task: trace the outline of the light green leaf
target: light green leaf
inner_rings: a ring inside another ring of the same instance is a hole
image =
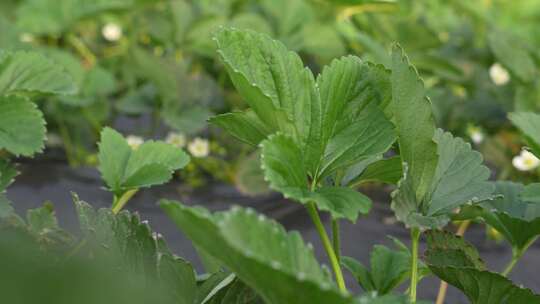
[[[517,250],[525,250],[540,234],[540,203],[536,202],[529,202],[526,198],[523,185],[517,183],[501,182],[494,182],[496,189],[494,193],[501,196],[493,200],[482,203],[483,211],[480,216],[484,219],[484,221],[501,233],[508,242]]]
[[[45,130],[45,122],[43,118],[43,114],[38,109],[36,105],[28,100],[20,97],[12,96],[0,97],[0,149],[5,149],[16,155],[31,156],[35,153],[40,151],[44,148]]]
[[[522,132],[526,139],[533,153],[538,157],[540,157],[540,115],[535,113],[529,112],[515,112],[509,114],[509,118],[516,127]]]
[[[150,186],[164,183],[171,179],[173,172],[184,167],[189,161],[189,157],[184,151],[171,145],[161,142],[147,141],[135,150],[130,147],[122,135],[110,128],[105,128],[101,134],[101,140],[99,144],[99,152],[98,157],[100,162],[99,169],[103,178],[108,186],[116,195],[120,195],[127,190]]]
[[[210,118],[209,122],[218,126],[224,129],[242,142],[255,146],[257,145],[268,136],[271,132],[259,119],[252,111],[249,110],[244,112],[234,112],[218,115]]]
[[[483,165],[480,153],[472,150],[470,145],[459,138],[454,138],[451,134],[438,129],[433,140],[437,143],[439,159],[435,174],[432,179],[427,192],[423,201],[416,200],[411,180],[407,169],[404,169],[404,177],[400,182],[397,190],[392,193],[392,208],[395,212],[398,219],[403,222],[409,227],[418,227],[422,229],[431,228],[442,228],[450,219],[449,217],[454,209],[466,204],[472,204],[493,198],[494,186],[488,180],[490,174],[488,168]]]
[[[435,124],[430,101],[426,97],[424,85],[415,68],[410,63],[404,52],[399,45],[395,45],[392,54],[392,111],[398,137],[400,152],[403,162],[407,163],[407,171],[408,179],[417,202],[421,202],[424,198],[428,191],[437,166],[437,148],[433,138],[435,134]]]
[[[235,208],[231,211],[217,213],[213,215],[201,208],[190,208],[171,201],[163,201],[159,204],[164,210],[193,242],[220,261],[243,281],[259,293],[266,302],[274,304],[290,303],[337,304],[354,302],[350,297],[340,294],[318,263],[313,254],[312,249],[305,245],[298,233],[287,233],[282,226],[275,222],[255,213],[250,209]]]
[[[300,149],[291,138],[281,134],[272,135],[266,140],[261,143],[262,149],[262,156],[261,160],[266,179],[270,184],[270,187],[282,193],[287,198],[293,199],[303,204],[314,202],[320,210],[329,211],[334,218],[346,218],[352,222],[356,221],[359,213],[366,214],[369,210],[371,206],[371,202],[369,198],[358,192],[352,189],[343,187],[322,187],[311,191],[308,187],[307,170],[304,163],[304,159]]]
[[[535,303],[540,302],[540,296],[534,295],[531,290],[522,288],[515,285],[508,279],[496,273],[487,271],[476,250],[461,238],[441,231],[430,231],[427,235],[428,245],[428,249],[425,254],[425,261],[434,274],[451,285],[461,290],[473,304],[494,303]]]
[[[72,77],[63,67],[48,59],[42,55],[36,52],[16,51],[18,52],[4,52],[0,51],[0,95],[4,95],[14,93],[41,93],[64,94],[74,94],[77,90]]]

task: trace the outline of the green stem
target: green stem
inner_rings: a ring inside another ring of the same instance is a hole
[[[534,238],[533,238],[523,247],[521,249],[515,248],[512,249],[512,258],[510,262],[501,274],[506,277],[513,269],[522,256],[531,245],[536,241],[537,237],[536,237]]]
[[[320,218],[316,207],[314,203],[311,202],[307,204],[307,209],[309,214],[313,221],[321,239],[323,243],[324,248],[327,254],[334,272],[337,284],[339,289],[343,292],[347,292],[343,276],[340,265],[333,248],[330,240],[328,236]]]
[[[96,56],[93,53],[80,38],[73,34],[69,34],[67,38],[68,42],[75,48],[84,59],[88,65],[88,67],[93,67],[95,64],[97,60]]]
[[[410,292],[410,302],[414,304],[416,301],[417,294],[418,274],[418,246],[420,235],[420,230],[417,228],[413,228],[411,231],[412,253],[411,275]]]
[[[337,219],[332,218],[332,235],[333,249],[335,254],[339,264],[340,262],[341,264],[341,260],[340,231],[340,227],[339,220]]]
[[[512,258],[510,262],[506,267],[502,273],[502,275],[506,277],[512,270],[518,261],[520,259],[521,255],[518,250],[513,250]]]
[[[119,197],[115,195],[112,207],[112,211],[115,215],[116,214],[122,210],[122,209],[131,198],[137,193],[138,189],[134,189],[126,192]]]

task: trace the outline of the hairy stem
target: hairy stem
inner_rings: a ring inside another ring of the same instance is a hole
[[[436,304],[443,304],[444,302],[448,287],[448,283],[444,281],[441,280],[437,298],[436,300]],[[461,222],[456,233],[456,235],[461,236],[463,236],[470,224],[470,220],[466,220]]]
[[[417,228],[412,228],[411,232],[412,252],[411,272],[410,293],[410,301],[412,304],[416,303],[417,294],[418,274],[418,245],[421,231]]]
[[[341,263],[340,234],[340,227],[339,220],[337,219],[332,218],[332,239],[334,252],[337,258],[339,264],[340,263]]]
[[[347,292],[343,276],[339,262],[330,240],[328,236],[324,226],[321,220],[314,202],[307,203],[307,209],[310,216],[315,225],[331,264],[333,270],[335,275],[337,285],[340,291]]]
[[[126,192],[119,197],[115,195],[114,198],[112,207],[112,211],[115,215],[116,214],[122,210],[122,209],[131,198],[137,193],[138,189],[134,189]]]

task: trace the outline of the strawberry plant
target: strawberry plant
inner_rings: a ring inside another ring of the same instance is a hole
[[[433,10],[419,15],[416,4],[390,3],[351,4],[347,1],[313,4],[299,0],[291,1],[284,12],[285,1],[170,1],[60,1],[56,8],[53,1],[18,1],[15,27],[26,32],[23,43],[33,43],[36,50],[24,51],[7,48],[0,51],[0,248],[1,294],[11,303],[35,303],[43,300],[71,304],[77,298],[86,303],[271,303],[355,304],[366,303],[425,303],[419,296],[423,279],[432,276],[442,280],[437,303],[444,303],[447,284],[461,291],[471,303],[540,303],[539,294],[507,278],[540,234],[540,184],[490,180],[493,176],[482,155],[463,139],[451,133],[453,125],[441,122],[441,104],[433,105],[429,96],[440,97],[451,88],[474,91],[461,81],[466,69],[444,59],[443,37],[433,38],[435,31],[457,22],[451,18],[435,22],[435,12],[448,12],[448,6],[432,4]],[[317,260],[313,246],[298,233],[250,208],[236,206],[217,212],[167,199],[158,205],[193,243],[204,267],[198,268],[172,252],[161,235],[137,214],[123,209],[141,189],[168,183],[181,168],[181,177],[192,176],[195,165],[240,185],[246,193],[277,191],[290,203],[305,208],[327,257],[324,261]],[[95,134],[98,138],[96,157],[76,147],[67,152],[96,164],[106,189],[111,193],[111,208],[96,209],[73,194],[80,233],[70,233],[59,225],[52,202],[26,212],[25,219],[16,213],[5,191],[18,173],[11,160],[20,156],[30,157],[43,150],[46,133],[44,116],[62,135],[67,150],[71,139],[78,138],[93,146]],[[374,205],[363,186],[375,183],[390,184],[389,210],[410,236],[410,245],[392,237],[393,246],[373,245],[368,265],[342,252],[342,223],[364,221]],[[489,71],[494,86],[503,86],[512,79],[525,101],[537,73],[536,58],[529,46],[516,47],[522,40],[495,27],[482,39],[498,61]],[[476,248],[462,236],[472,222],[481,223],[498,233],[512,249],[512,256],[501,271],[491,271]],[[519,102],[508,118],[523,135],[525,146],[515,168],[534,168],[540,161],[540,115],[530,112],[534,107]],[[154,127],[151,137],[164,125],[186,134],[170,133],[165,142],[124,135],[105,125],[112,124],[113,113],[134,116],[149,115]],[[358,12],[385,8],[414,12],[412,18],[389,20],[396,32],[377,26],[365,31],[366,19],[375,24],[396,15],[366,17]],[[212,134],[238,140],[228,145],[242,160],[230,159],[216,143],[194,135],[205,128],[208,116]],[[469,10],[491,26],[490,15],[470,5]],[[359,42],[365,56],[341,56],[347,49],[358,50]],[[395,41],[389,54],[381,43],[390,37]],[[85,23],[105,23],[100,32]],[[448,227],[452,222],[461,224],[456,234]],[[314,6],[332,9],[319,15]],[[417,32],[422,39],[408,37],[409,31]],[[354,288],[346,279],[347,272],[354,278]],[[415,24],[424,17],[428,25]]]

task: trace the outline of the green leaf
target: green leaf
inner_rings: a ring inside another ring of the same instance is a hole
[[[287,198],[291,198],[303,204],[314,202],[320,210],[329,211],[334,218],[346,218],[352,222],[356,221],[359,213],[366,214],[369,210],[371,206],[371,201],[364,195],[352,189],[343,187],[324,187],[312,190],[308,188],[307,170],[304,164],[305,160],[300,149],[291,138],[281,134],[272,135],[266,140],[261,143],[262,149],[262,155],[261,160],[266,179],[270,184],[271,188],[280,192]]]
[[[433,139],[435,132],[435,123],[432,111],[431,102],[426,97],[424,85],[415,68],[410,63],[406,55],[399,45],[395,45],[392,54],[392,111],[398,137],[401,158],[407,165],[407,176],[417,202],[421,202],[428,192],[437,167],[437,147]]]
[[[490,32],[488,39],[489,45],[498,60],[522,81],[527,82],[534,80],[538,72],[533,58],[524,41],[518,37],[506,32],[496,30]]]
[[[243,281],[255,290],[266,302],[275,304],[288,303],[333,303],[337,304],[354,302],[351,298],[339,293],[315,258],[312,249],[304,244],[299,233],[287,233],[282,226],[275,222],[255,213],[250,209],[233,208],[231,211],[219,212],[213,215],[206,210],[198,207],[190,208],[171,201],[161,201],[160,205],[168,215],[195,244],[220,261]]]
[[[210,118],[209,122],[218,126],[224,129],[242,142],[255,146],[257,145],[268,136],[271,132],[259,119],[253,112],[248,110],[244,112],[234,112],[218,115]]]
[[[1,193],[5,192],[6,188],[14,181],[14,179],[19,173],[15,167],[6,160],[2,159],[0,159],[0,193]]]
[[[388,121],[382,111],[386,108],[391,99],[386,95],[391,89],[384,86],[386,73],[380,74],[378,67],[362,62],[358,57],[348,56],[333,61],[329,66],[325,67],[317,79],[322,105],[322,138],[321,143],[325,149],[323,161],[318,166],[318,177],[322,177],[331,173],[338,169],[346,167],[372,156],[384,153],[396,139],[393,125]]]
[[[509,118],[512,122],[524,135],[534,154],[538,157],[540,157],[540,115],[535,113],[529,112],[515,112],[509,114]]]
[[[287,50],[284,45],[266,36],[249,31],[242,31],[231,29],[223,29],[216,36],[219,51],[234,85],[249,105],[258,120],[254,120],[246,114],[227,114],[216,119],[235,136],[246,142],[253,143],[258,142],[269,134],[280,132],[292,138],[302,152],[307,173],[317,182],[336,171],[386,151],[396,138],[392,126],[383,113],[390,101],[390,89],[387,71],[381,67],[362,62],[359,58],[352,56],[345,57],[335,60],[323,70],[315,82],[311,73],[303,64],[299,56]]]
[[[74,94],[77,89],[71,76],[63,67],[48,59],[42,55],[36,52],[16,51],[18,52],[4,52],[0,51],[0,95],[4,95],[14,93],[41,93],[64,94]]]
[[[501,233],[508,242],[517,250],[525,250],[540,234],[540,204],[537,202],[530,202],[523,196],[525,188],[521,184],[503,181],[494,183],[496,189],[494,194],[501,195],[494,200],[482,203],[483,211],[480,215],[484,221]]]
[[[404,171],[404,177],[400,182],[397,190],[392,193],[392,208],[395,212],[398,219],[403,222],[409,227],[430,228],[440,228],[447,223],[453,210],[466,204],[473,204],[493,198],[494,186],[488,180],[490,174],[489,169],[482,164],[482,156],[477,152],[471,149],[471,145],[458,138],[454,138],[451,134],[438,129],[433,140],[437,143],[439,159],[435,174],[432,178],[427,192],[423,201],[416,200],[413,186],[406,167]]]
[[[197,296],[197,286],[194,269],[191,264],[182,259],[172,255],[161,237],[153,232],[145,221],[141,221],[138,215],[124,210],[115,215],[110,209],[104,208],[96,210],[86,202],[82,201],[74,194],[74,201],[84,239],[88,251],[96,258],[104,257],[112,261],[112,264],[117,271],[126,272],[132,275],[133,279],[142,278],[149,284],[159,283],[162,291],[161,295],[172,303],[193,304]]]
[[[158,274],[161,282],[164,286],[164,289],[168,291],[170,303],[187,304],[194,304],[197,294],[197,284],[194,270],[191,264],[180,258],[167,254],[163,254],[158,256]]]
[[[368,182],[378,182],[390,184],[397,184],[400,179],[403,175],[402,165],[401,161],[401,157],[396,156],[386,159],[382,159],[374,162],[368,165],[362,172],[362,173],[348,183],[350,185],[357,185]]]
[[[370,266],[371,270],[367,270],[362,264],[352,258],[343,257],[342,262],[347,269],[354,275],[358,282],[366,292],[375,291],[380,295],[388,294],[406,280],[410,270],[410,262],[411,256],[406,247],[398,250],[392,250],[385,246],[379,245],[375,245],[371,252]]]
[[[377,290],[372,280],[370,271],[361,263],[353,258],[345,256],[341,257],[341,263],[343,267],[347,269],[355,278],[364,291],[368,292]]]
[[[319,144],[321,105],[315,89],[315,80],[310,70],[303,66],[301,59],[296,53],[288,51],[283,44],[265,35],[246,30],[221,29],[215,37],[218,47],[218,51],[236,88],[254,112],[272,133],[280,131],[291,136],[300,144],[307,146],[320,148],[316,150],[304,148],[306,156],[310,161],[320,155],[321,148]]]
[[[14,96],[0,97],[0,149],[5,149],[16,155],[31,156],[35,153],[42,151],[44,146],[45,132],[45,122],[43,118],[43,114],[38,110],[36,105],[24,98]]]
[[[132,149],[122,135],[110,128],[104,128],[101,134],[101,140],[99,144],[99,153],[98,157],[100,162],[99,169],[103,178],[110,189],[118,196],[127,190],[161,184],[167,182],[172,176],[173,172],[184,167],[189,161],[189,156],[180,149],[168,144],[161,142],[147,141],[135,150]]]
[[[0,193],[0,228],[8,226],[20,226],[25,224],[23,219],[17,215],[14,209],[10,200],[8,200],[4,193]]]
[[[31,231],[37,234],[46,233],[46,231],[59,229],[58,223],[55,215],[53,205],[50,203],[46,203],[43,207],[32,209],[27,211],[27,222],[29,227]]]
[[[483,263],[479,258],[478,252],[469,244],[460,237],[452,235],[446,232],[436,231],[431,231],[426,234],[428,242],[428,249],[425,254],[425,261],[434,274],[451,285],[461,290],[473,304],[488,303],[535,303],[540,301],[540,296],[534,295],[531,290],[522,288],[515,285],[508,279],[496,273],[486,271]]]

